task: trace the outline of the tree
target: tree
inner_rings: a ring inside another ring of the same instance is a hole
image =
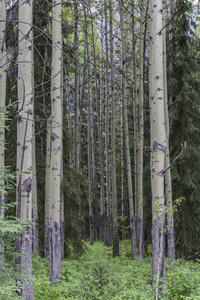
[[[178,160],[172,167],[173,199],[178,199],[182,196],[185,200],[179,208],[175,216],[175,220],[176,252],[178,257],[184,257],[193,254],[199,246],[199,216],[198,211],[200,206],[199,199],[199,187],[200,180],[197,162],[199,159],[199,84],[198,80],[199,68],[199,59],[196,54],[196,50],[199,46],[199,42],[197,41],[195,31],[196,25],[193,18],[194,18],[191,1],[183,1],[177,0],[174,4],[172,13],[171,35],[171,39],[167,45],[168,61],[168,74],[170,121],[171,133],[170,137],[171,159],[173,161],[181,151],[185,141],[187,144],[187,148]]]
[[[49,242],[50,270],[50,282],[55,283],[58,279],[60,282],[62,273],[61,264],[61,234],[60,227],[61,205],[61,191],[62,165],[61,167],[63,151],[62,144],[63,131],[62,124],[63,126],[62,105],[63,103],[62,98],[62,74],[63,70],[62,63],[62,21],[62,7],[61,3],[57,1],[53,1],[52,10],[52,58],[51,89],[51,120],[52,124],[51,139],[51,151],[50,174],[50,202],[49,225],[49,230],[48,234]]]
[[[164,49],[163,54],[163,69],[164,79],[163,77],[164,85],[164,96],[165,102],[164,107],[165,115],[165,119],[166,141],[166,145],[165,166],[165,200],[168,211],[167,214],[167,241],[168,257],[172,260],[176,259],[175,258],[175,251],[174,230],[174,214],[173,210],[172,191],[172,183],[171,176],[170,159],[169,142],[170,128],[169,119],[168,106],[169,100],[168,102],[167,81],[167,63],[166,42],[166,34],[165,9],[163,9],[163,45]]]
[[[151,166],[151,178],[152,200],[152,277],[156,287],[156,299],[158,299],[158,295],[160,279],[161,278],[165,279],[165,259],[164,222],[165,218],[164,209],[164,166],[166,151],[166,136],[165,127],[164,104],[164,95],[163,72],[163,35],[162,30],[163,26],[162,21],[162,10],[163,8],[161,0],[150,0],[150,53],[149,62],[150,76],[149,80],[150,88],[151,132],[151,147],[152,151]]]
[[[19,173],[17,183],[17,217],[30,223],[32,222],[32,209],[33,165],[32,167],[33,159],[33,127],[32,125],[34,121],[33,118],[34,105],[33,90],[34,85],[33,80],[33,43],[32,20],[32,0],[28,3],[19,0],[19,22],[18,45],[19,50],[18,53],[18,111],[17,134],[17,169]],[[26,226],[21,236],[17,241],[16,249],[18,253],[22,253],[23,255],[19,257],[18,262],[20,266],[25,265],[27,268],[22,271],[30,275],[32,274],[32,229],[31,224]],[[32,282],[23,282],[23,286],[20,293],[21,296],[27,299],[33,299],[33,289]]]
[[[130,229],[131,235],[132,255],[132,259],[135,259],[137,255],[136,248],[136,237],[135,222],[134,213],[133,196],[132,183],[131,164],[130,155],[129,138],[128,123],[127,104],[126,83],[126,66],[125,57],[124,36],[124,25],[123,20],[124,22],[123,14],[124,8],[124,4],[123,0],[120,0],[120,19],[121,29],[122,51],[122,98],[124,125],[125,144],[126,154],[126,165],[128,184],[129,209],[130,215]]]
[[[113,257],[119,255],[119,247],[118,234],[117,215],[118,217],[117,210],[117,196],[116,175],[116,128],[115,124],[116,120],[115,114],[116,114],[115,104],[114,83],[114,62],[113,41],[113,5],[112,0],[110,0],[109,3],[110,27],[109,25],[110,37],[110,57],[111,73],[110,78],[111,76],[111,83],[110,87],[111,89],[111,137],[112,135],[111,144],[111,182],[112,200],[113,222]]]

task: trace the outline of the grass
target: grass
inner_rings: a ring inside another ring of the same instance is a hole
[[[147,257],[142,261],[138,260],[132,261],[130,256],[131,252],[131,247],[129,241],[120,242],[120,250],[121,256],[112,259],[112,247],[105,247],[101,242],[96,242],[92,247],[87,243],[88,251],[80,257],[72,257],[64,260],[62,264],[62,283],[57,285],[50,286],[49,281],[49,263],[47,259],[43,259],[38,256],[33,257],[34,293],[34,300],[40,300],[44,299],[49,300],[62,300],[66,299],[73,300],[79,299],[86,300],[111,300],[125,300],[131,299],[150,300],[155,298],[151,282],[151,257]],[[160,296],[160,299],[168,299],[179,300],[183,299],[192,300],[200,300],[200,263],[186,262],[182,260],[178,260],[171,265],[166,259],[166,277],[167,287]]]

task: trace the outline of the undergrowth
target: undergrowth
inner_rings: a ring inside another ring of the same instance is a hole
[[[116,300],[130,300],[134,299],[147,300],[155,299],[153,289],[151,284],[152,280],[151,273],[151,257],[145,258],[142,262],[139,260],[132,261],[130,256],[131,252],[131,245],[125,241],[120,244],[120,250],[121,256],[112,259],[112,247],[104,247],[103,243],[97,242],[92,246],[88,245],[88,251],[79,258],[72,257],[64,260],[62,264],[63,271],[61,284],[51,286],[49,283],[49,261],[38,256],[34,256],[33,260],[34,288],[34,299],[37,300],[62,300],[66,299],[73,300],[79,299],[86,300],[107,300],[111,299]],[[166,259],[166,277],[167,287],[158,298],[160,299],[179,300],[183,299],[192,300],[200,300],[200,263],[187,262],[182,260],[178,260],[173,263],[169,263]]]

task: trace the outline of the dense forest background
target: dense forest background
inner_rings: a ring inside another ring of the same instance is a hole
[[[157,295],[160,283],[154,276],[165,278],[163,260],[165,255],[172,259],[195,259],[199,257],[200,231],[199,118],[200,109],[199,6],[197,2],[186,0],[159,1],[153,0],[85,1],[52,2],[42,0],[22,2],[0,0],[0,77],[1,173],[0,221],[3,228],[0,232],[1,269],[6,268],[11,254],[19,265],[31,265],[32,252],[38,252],[43,257],[50,257],[50,282],[61,280],[61,260],[73,253],[83,254],[89,239],[91,245],[98,241],[104,242],[105,247],[113,245],[113,257],[119,256],[119,241],[130,239],[133,259],[139,256],[141,260],[152,252],[153,258],[159,252],[160,261],[153,263],[153,281]],[[31,284],[19,276],[19,295],[32,300]],[[155,179],[154,153],[164,152],[162,168],[157,172],[159,179]],[[159,108],[154,110],[154,98],[157,92],[162,93],[157,99]],[[27,260],[19,255],[28,251],[30,255]],[[157,233],[152,232],[152,224],[157,224]],[[23,274],[33,274],[29,267]],[[162,88],[155,85],[162,80]],[[15,248],[16,233],[19,237]],[[157,56],[157,47],[162,57]],[[26,236],[32,237],[27,241]]]

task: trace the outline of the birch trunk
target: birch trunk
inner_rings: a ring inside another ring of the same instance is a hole
[[[166,146],[165,167],[166,171],[165,172],[165,197],[166,205],[168,210],[167,215],[167,240],[168,258],[172,260],[175,260],[175,252],[174,231],[174,219],[173,212],[172,191],[171,173],[170,162],[169,141],[169,124],[168,103],[167,82],[167,67],[166,46],[166,41],[165,12],[165,8],[163,11],[163,45],[164,49],[163,54],[163,59],[164,93],[164,99],[165,119],[166,141]]]
[[[61,175],[62,169],[61,165],[62,161],[62,138],[63,134],[62,129],[63,120],[62,111],[62,40],[62,16],[61,3],[57,1],[53,1],[52,14],[52,38],[53,42],[52,47],[52,51],[51,96],[52,125],[51,142],[51,153],[50,176],[50,205],[49,228],[48,234],[49,242],[50,270],[50,283],[56,283],[56,280],[61,281],[61,275],[62,271],[61,266],[61,236],[60,223],[61,201]]]
[[[50,175],[51,155],[51,141],[52,125],[51,118],[48,118],[47,123],[46,142],[46,159],[45,186],[45,230],[44,249],[44,256],[46,259],[49,255],[49,240],[48,233],[49,229],[50,205]]]
[[[151,0],[150,14],[151,30],[152,28],[151,35],[150,49],[151,59],[150,66],[151,72],[150,85],[152,102],[151,103],[151,139],[152,143],[151,146],[152,150],[151,173],[152,195],[152,274],[152,278],[155,285],[156,299],[158,299],[160,281],[162,280],[162,285],[165,284],[165,252],[164,229],[165,214],[164,213],[164,169],[166,150],[166,137],[165,126],[164,103],[164,92],[163,69],[163,34],[162,30],[163,26],[162,21],[162,13],[163,5],[162,0]]]
[[[5,0],[1,0],[0,3],[0,21],[1,19],[0,26],[0,92],[0,116],[1,114],[0,121],[0,170],[1,174],[0,179],[0,218],[3,219],[4,217],[4,210],[2,206],[3,206],[4,202],[4,179],[5,157],[5,149],[4,151],[5,145],[5,116],[6,94],[6,79],[7,65],[6,42],[5,38],[6,24],[6,4]],[[0,238],[0,268],[1,270],[4,266],[4,243],[3,239]]]
[[[32,1],[27,2],[19,1],[19,24],[18,45],[19,49],[18,56],[18,112],[17,135],[17,170],[20,171],[17,181],[17,217],[23,220],[25,220],[31,223],[32,219],[32,197],[33,189],[32,191],[33,183],[33,138],[33,106],[34,102],[33,95],[33,43],[32,20]],[[17,263],[21,266],[25,266],[25,269],[22,269],[25,274],[32,275],[32,230],[31,225],[25,228],[21,235],[20,239],[17,240],[16,245],[17,252],[25,254],[17,259]],[[18,294],[28,300],[33,299],[33,287],[32,282],[22,282],[22,289]]]
[[[129,138],[128,124],[127,107],[126,85],[126,70],[125,55],[124,34],[124,0],[120,0],[119,2],[120,6],[120,24],[121,30],[122,52],[122,103],[124,111],[124,128],[125,138],[126,160],[126,167],[127,171],[128,187],[129,204],[130,220],[130,229],[131,235],[132,255],[132,259],[135,259],[137,255],[136,246],[136,236],[135,223],[134,212],[133,197],[132,184],[131,163],[130,157]]]
[[[33,180],[32,184],[33,184],[32,190],[33,188],[32,197],[32,219],[34,223],[34,225],[32,231],[32,248],[33,252],[39,252],[39,242],[38,215],[37,196],[37,187],[36,168],[36,161],[35,136],[35,123],[33,118],[32,128],[33,132],[33,145],[32,143],[33,151],[33,158],[32,156],[33,161],[32,165],[33,167]],[[34,113],[33,116],[34,118]]]
[[[37,186],[36,167],[36,152],[35,133],[35,124],[34,109],[33,107],[32,130],[33,134],[32,141],[32,149],[33,153],[32,158],[33,162],[32,163],[33,168],[32,181],[32,219],[34,223],[34,225],[32,229],[32,251],[35,252],[39,252],[39,235],[38,218],[38,214],[37,195]],[[33,70],[32,69],[33,75],[33,79],[34,77],[34,57],[32,57],[32,66]],[[32,52],[32,56],[33,56],[33,50]]]

